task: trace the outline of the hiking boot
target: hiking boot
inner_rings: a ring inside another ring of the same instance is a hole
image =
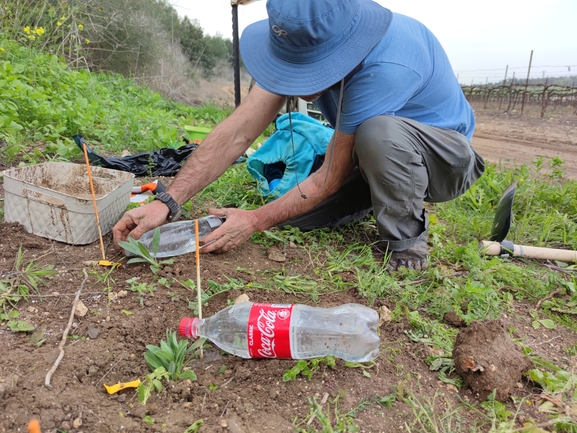
[[[421,271],[427,269],[427,258],[428,254],[427,235],[424,235],[414,246],[403,251],[393,251],[389,260],[387,267],[389,271],[396,271],[403,267],[413,270]]]

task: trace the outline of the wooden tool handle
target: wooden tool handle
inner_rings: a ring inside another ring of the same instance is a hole
[[[577,262],[577,251],[548,248],[527,246],[513,244],[510,254],[514,257],[520,257],[545,260],[555,260],[568,263]],[[481,241],[480,246],[485,254],[495,256],[496,256],[508,253],[503,251],[501,243],[490,241]]]

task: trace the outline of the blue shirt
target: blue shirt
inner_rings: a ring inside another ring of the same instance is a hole
[[[354,134],[359,125],[370,118],[380,115],[390,115],[410,118],[425,124],[458,131],[464,135],[471,141],[475,124],[473,110],[467,101],[455,76],[447,56],[436,37],[421,23],[409,17],[395,13],[389,29],[381,41],[377,44],[363,61],[345,80],[345,84],[339,130],[348,134]],[[335,126],[338,98],[340,85],[334,87],[316,100],[315,104],[331,124]]]

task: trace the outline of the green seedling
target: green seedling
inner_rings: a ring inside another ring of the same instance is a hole
[[[188,340],[177,341],[176,332],[166,331],[167,339],[160,342],[160,347],[152,345],[146,345],[147,351],[144,355],[146,361],[153,372],[160,367],[164,368],[167,373],[170,380],[178,380],[185,379],[196,380],[196,374],[191,370],[185,370],[186,365],[196,356],[196,353],[204,342],[204,339],[199,339],[189,346]]]
[[[160,229],[156,228],[153,234],[153,239],[151,244],[152,248],[152,254],[141,242],[129,237],[127,241],[122,241],[118,244],[127,251],[137,256],[128,260],[127,264],[140,263],[148,263],[153,274],[157,274],[162,266],[174,263],[173,259],[158,260],[156,257],[157,256],[160,244]]]
[[[183,432],[185,433],[198,433],[203,424],[204,423],[202,419],[200,419],[196,421]]]
[[[144,381],[140,383],[137,389],[137,393],[138,397],[140,403],[145,404],[151,395],[152,391],[156,390],[158,394],[162,392],[163,388],[162,381],[165,380],[169,380],[170,375],[164,367],[158,367],[152,372],[145,376]]]

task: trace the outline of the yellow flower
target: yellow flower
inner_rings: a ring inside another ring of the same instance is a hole
[[[64,16],[60,18],[60,21],[65,21],[66,19],[66,17]]]
[[[3,51],[4,51],[6,50],[2,47],[0,47],[0,52]]]
[[[88,44],[90,43],[90,40],[89,39],[85,39],[85,43]]]
[[[30,34],[31,30],[30,32],[30,28],[31,27],[27,26],[25,27],[24,27],[23,31],[25,32],[23,33]]]
[[[38,36],[40,36],[45,33],[44,29],[41,27],[40,27],[36,29],[35,32]]]
[[[60,21],[59,20],[56,24],[58,25],[56,26],[62,26],[62,22]]]
[[[81,32],[84,28],[82,24],[79,24],[78,27],[78,28]]]
[[[34,40],[35,38],[35,36],[34,35],[30,35],[27,37],[31,40]]]

